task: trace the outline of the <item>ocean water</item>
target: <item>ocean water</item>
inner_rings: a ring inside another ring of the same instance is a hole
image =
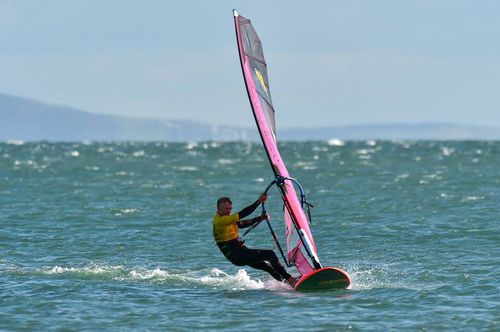
[[[283,143],[280,148],[291,175],[301,181],[310,202],[314,204],[312,230],[323,266],[339,266],[350,274],[353,284],[348,290],[313,293],[298,293],[261,271],[230,265],[214,245],[211,233],[211,223],[217,197],[225,195],[232,196],[235,211],[253,202],[272,179],[266,156],[258,143],[40,143],[0,142],[0,331],[70,330],[142,330],[267,331],[278,329],[297,331],[364,330],[499,330],[500,302],[500,142],[386,142],[382,141],[350,142],[323,142]],[[260,226],[246,237],[248,247],[276,248],[265,226]],[[267,206],[277,233],[282,233],[281,208],[277,191],[271,189]]]

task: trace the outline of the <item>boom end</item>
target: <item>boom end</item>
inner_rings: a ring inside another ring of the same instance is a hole
[[[239,15],[236,9],[233,9],[233,13],[234,17],[238,17]]]

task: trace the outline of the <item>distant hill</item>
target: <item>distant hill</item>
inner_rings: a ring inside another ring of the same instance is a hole
[[[44,140],[51,141],[122,141],[126,140],[145,141],[209,141],[258,140],[257,130],[239,127],[210,125],[192,121],[168,120],[156,120],[96,114],[68,107],[49,104],[30,99],[0,94],[0,141],[13,140],[36,141]],[[279,140],[328,140],[334,138],[345,140],[362,140],[373,139],[396,140],[400,139],[409,140],[434,139],[439,140],[487,140],[500,139],[500,128],[471,126],[441,123],[421,124],[393,124],[359,125],[341,127],[297,128],[278,129]]]
[[[190,141],[213,140],[248,140],[249,130],[235,127],[208,125],[193,121],[171,120],[173,121],[144,119],[92,113],[68,107],[49,104],[29,99],[0,94],[0,141],[18,139],[16,140],[35,141],[43,140],[52,141],[80,141],[84,140],[101,141],[120,141],[127,140],[150,141]],[[250,133],[256,137],[255,133]]]

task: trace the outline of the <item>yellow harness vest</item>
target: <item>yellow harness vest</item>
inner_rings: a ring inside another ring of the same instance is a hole
[[[213,234],[214,238],[217,243],[232,240],[238,238],[239,234],[237,222],[239,221],[239,214],[237,213],[227,216],[221,216],[216,213],[213,220]]]

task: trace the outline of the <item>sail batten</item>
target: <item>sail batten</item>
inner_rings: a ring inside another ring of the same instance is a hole
[[[251,21],[234,11],[235,28],[240,59],[244,80],[257,127],[274,175],[289,180],[289,173],[278,149],[276,136],[275,109],[272,101],[267,71],[267,67],[261,42],[251,23]],[[301,275],[307,274],[321,267],[319,261],[315,244],[310,230],[309,224],[292,182],[287,180],[278,186],[281,192],[284,206],[284,217],[287,254],[287,258],[297,269]]]

